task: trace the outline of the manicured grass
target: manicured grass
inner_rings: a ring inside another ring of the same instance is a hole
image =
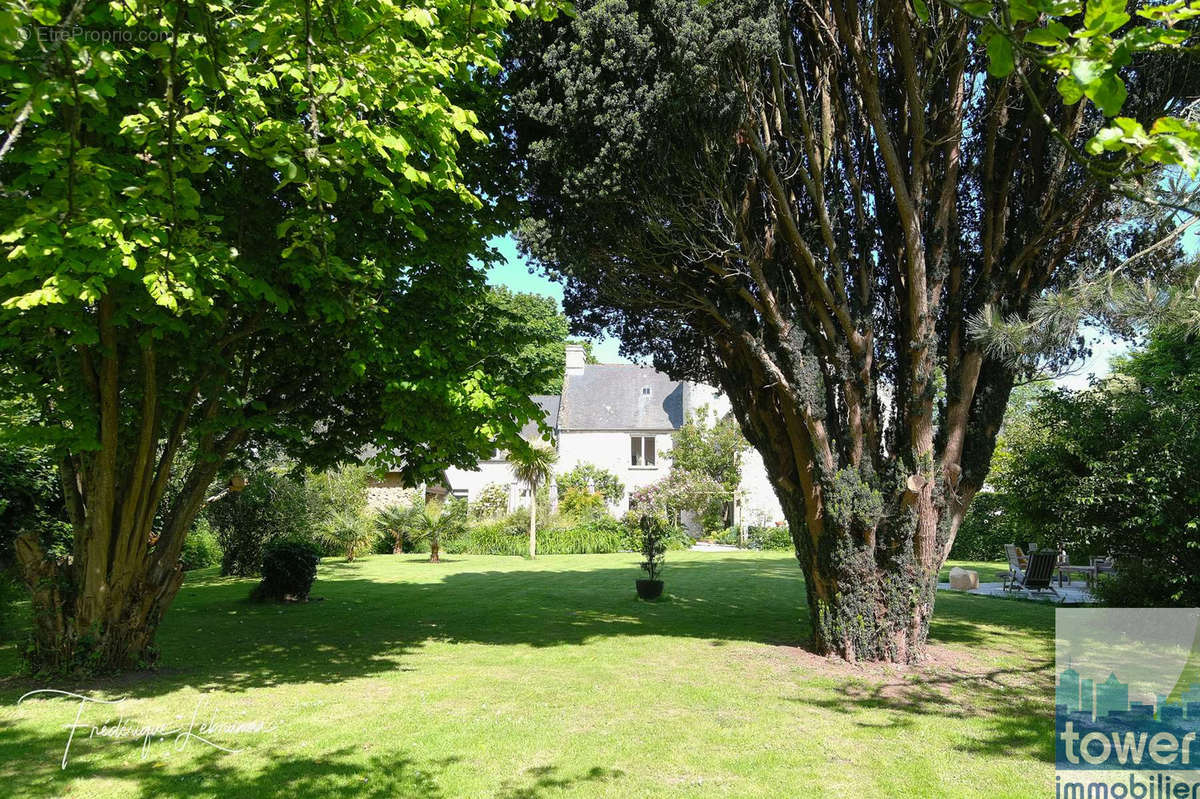
[[[943,592],[939,596],[929,663],[919,668],[849,666],[814,656],[798,646],[808,634],[802,578],[790,553],[684,553],[669,555],[664,601],[648,604],[635,599],[636,555],[544,556],[533,563],[519,558],[458,556],[436,566],[411,556],[377,556],[353,564],[325,561],[313,593],[325,600],[301,605],[252,605],[244,600],[252,581],[192,573],[159,634],[164,663],[157,673],[54,687],[127,700],[122,705],[85,707],[81,721],[95,725],[122,715],[132,724],[188,723],[199,700],[223,721],[265,722],[266,732],[208,736],[237,753],[226,753],[194,741],[174,752],[174,740],[128,741],[75,736],[65,770],[59,766],[78,703],[59,698],[13,703],[31,684],[13,677],[0,682],[0,794],[16,797],[460,797],[711,796],[878,797],[1045,796],[1052,790],[1052,607]],[[15,663],[10,645],[2,665]]]
[[[995,582],[1002,581],[1004,577],[1009,571],[1008,563],[1002,562],[971,561],[948,561],[939,572],[939,582],[948,582],[950,568],[957,567],[977,571],[980,582]]]

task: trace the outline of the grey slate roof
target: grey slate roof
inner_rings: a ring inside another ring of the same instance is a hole
[[[542,409],[546,424],[553,429],[558,430],[561,399],[559,395],[533,395],[529,397]],[[531,441],[541,438],[536,420],[531,420],[522,428],[521,437]]]
[[[565,376],[561,407],[558,413],[558,429],[563,430],[654,430],[677,429],[683,424],[686,385],[650,368],[633,364],[588,364],[582,374]],[[649,395],[643,395],[644,387],[650,387]]]

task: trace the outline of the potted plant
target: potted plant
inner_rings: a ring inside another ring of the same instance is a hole
[[[637,592],[640,599],[653,600],[661,596],[663,589],[663,581],[659,578],[663,565],[666,548],[666,536],[661,520],[647,515],[641,517],[639,524],[642,536],[641,552],[644,559],[640,567],[647,572],[647,577],[636,581]]]

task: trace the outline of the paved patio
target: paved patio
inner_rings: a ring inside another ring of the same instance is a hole
[[[705,541],[697,541],[691,548],[692,551],[706,551],[733,552],[740,551],[738,547],[730,545],[718,544]]]
[[[1015,597],[1046,601],[1060,602],[1064,604],[1087,604],[1095,601],[1087,587],[1084,580],[1078,579],[1071,583],[1059,587],[1055,578],[1053,585],[1055,589],[1059,593],[1058,597],[1048,591],[1037,592],[1013,591],[1004,591],[1002,582],[980,582],[979,587],[965,592],[972,594],[1001,597]],[[940,590],[951,590],[949,582],[942,582],[937,585]]]

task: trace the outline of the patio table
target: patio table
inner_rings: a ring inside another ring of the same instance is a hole
[[[1071,573],[1080,573],[1084,574],[1088,588],[1092,587],[1096,574],[1096,568],[1093,566],[1057,565],[1059,577],[1059,586],[1063,587],[1064,574],[1069,583]]]

